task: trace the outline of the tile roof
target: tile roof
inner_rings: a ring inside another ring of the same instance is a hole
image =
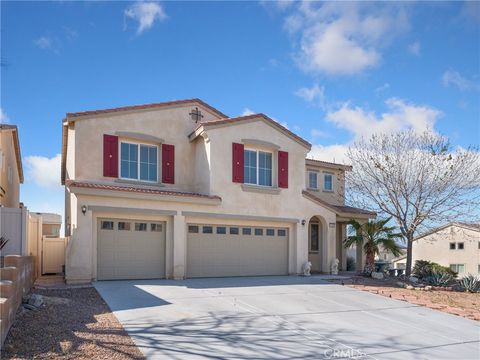
[[[351,214],[368,215],[374,217],[376,216],[376,213],[371,211],[344,205],[337,205],[331,204],[312,193],[303,189],[302,194],[308,198],[325,206],[333,210],[337,213],[346,213]]]
[[[97,115],[107,113],[126,111],[133,110],[138,110],[156,108],[170,106],[178,105],[182,105],[190,103],[197,103],[209,109],[217,115],[223,118],[229,117],[217,109],[210,105],[197,98],[192,98],[194,99],[177,100],[165,102],[144,104],[138,105],[118,107],[106,109],[92,110],[79,112],[67,113],[67,118],[73,118],[90,115]]]
[[[147,186],[119,185],[96,183],[81,181],[70,180],[65,182],[66,187],[70,187],[85,188],[102,190],[121,191],[127,192],[142,193],[150,194],[155,195],[176,196],[185,197],[195,197],[199,198],[217,200],[221,200],[221,197],[213,195],[207,195],[198,193],[177,191],[169,190],[155,189]]]
[[[311,144],[282,125],[277,122],[266,115],[262,113],[248,115],[231,118],[226,118],[205,122],[201,122],[197,127],[190,135],[194,134],[196,131],[202,127],[208,127],[217,125],[230,124],[236,124],[240,122],[245,121],[261,118],[288,135],[309,148],[311,148]]]
[[[310,161],[313,162],[318,163],[321,165],[337,166],[345,168],[349,170],[353,169],[351,165],[343,164],[338,163],[330,162],[319,160],[308,158],[306,158],[306,161]]]

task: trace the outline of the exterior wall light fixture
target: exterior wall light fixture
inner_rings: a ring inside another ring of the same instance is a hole
[[[84,216],[86,214],[87,208],[84,204],[81,208],[81,210]]]

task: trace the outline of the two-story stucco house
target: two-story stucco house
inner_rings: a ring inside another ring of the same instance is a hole
[[[18,208],[20,205],[20,184],[23,183],[23,171],[20,150],[20,146],[17,126],[9,124],[0,124],[0,206],[11,208]]]
[[[340,267],[345,267],[346,257],[341,242],[345,235],[345,222],[352,218],[366,221],[376,214],[344,205],[344,174],[348,166],[305,159],[312,145],[262,113],[232,118],[200,100],[193,99],[102,110],[68,113],[63,122],[62,181],[65,186],[66,206],[65,223],[66,235],[72,236],[67,248],[66,279],[70,283],[104,279],[169,278],[298,274],[309,259],[316,271],[329,272],[333,259],[340,259]]]
[[[417,260],[427,260],[448,267],[457,272],[460,278],[468,274],[480,275],[480,224],[457,222],[451,222],[434,229],[417,237],[412,244],[412,264],[414,265]],[[393,260],[394,267],[402,269],[406,267],[406,256],[402,256]]]

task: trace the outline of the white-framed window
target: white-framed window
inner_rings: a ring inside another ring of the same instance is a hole
[[[264,186],[272,186],[272,162],[273,154],[270,152],[260,151],[248,149],[244,149],[244,183],[249,184]]]
[[[460,274],[465,272],[465,264],[450,264],[450,269]]]
[[[124,179],[130,179],[151,182],[158,182],[158,146],[154,145],[128,142],[121,141],[120,146],[120,177]]]
[[[456,243],[454,242],[450,242],[449,245],[449,249],[451,250],[455,250],[456,248]]]
[[[308,174],[308,188],[313,189],[317,189],[318,187],[318,174],[317,172],[309,171]]]
[[[324,183],[323,190],[326,191],[333,191],[333,175],[329,173],[324,173]]]

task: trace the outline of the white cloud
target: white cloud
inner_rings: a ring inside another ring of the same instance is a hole
[[[248,108],[245,108],[242,113],[241,116],[246,116],[255,114],[256,113],[252,110]]]
[[[33,41],[35,45],[41,49],[46,50],[56,50],[56,49],[54,45],[54,41],[51,37],[43,36]]]
[[[325,94],[325,90],[324,86],[320,86],[316,84],[310,88],[305,87],[297,90],[295,94],[311,104],[318,106],[324,110],[326,106]]]
[[[8,116],[1,107],[0,109],[0,123],[7,123],[9,121],[9,117]]]
[[[338,127],[346,130],[352,133],[357,138],[364,136],[367,137],[375,133],[391,133],[408,129],[412,129],[417,132],[433,131],[436,120],[443,114],[438,110],[428,106],[410,104],[399,98],[390,98],[385,102],[389,111],[383,113],[379,116],[372,112],[369,112],[360,107],[352,107],[349,103],[343,104],[340,109],[327,113],[327,120],[333,123]]]
[[[472,89],[476,87],[475,83],[473,81],[469,80],[462,76],[459,72],[452,70],[446,70],[442,76],[442,82],[445,87],[453,86],[458,88],[459,90],[463,91]]]
[[[348,159],[346,155],[348,148],[348,144],[336,144],[325,146],[316,144],[318,145],[313,145],[311,151],[307,155],[307,157],[317,160],[321,160],[330,162],[343,163],[348,163]]]
[[[409,28],[408,20],[404,6],[397,5],[360,2],[302,2],[293,13],[285,21],[285,29],[292,34],[299,34],[300,44],[297,55],[297,60],[299,64],[305,71],[349,75],[359,73],[380,63],[382,57],[381,50],[398,34]]]
[[[36,183],[38,186],[46,188],[53,188],[61,186],[60,178],[61,168],[61,154],[57,154],[54,158],[50,158],[42,156],[29,156],[24,159],[24,164],[25,162],[27,176],[26,180]]]
[[[421,54],[421,45],[419,41],[415,41],[415,42],[408,45],[408,50],[412,55],[416,56],[420,56]]]
[[[138,22],[137,34],[140,34],[144,31],[151,28],[157,20],[161,22],[167,19],[168,17],[163,8],[159,3],[155,2],[136,2],[128,7],[124,12],[125,16]]]

